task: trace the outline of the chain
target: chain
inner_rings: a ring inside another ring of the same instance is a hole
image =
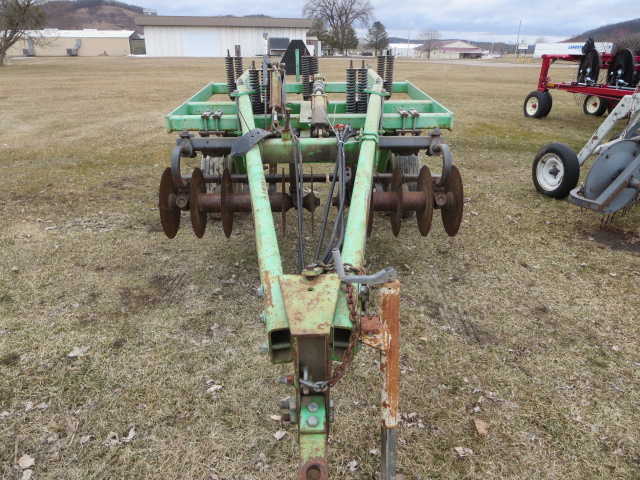
[[[355,356],[355,349],[358,344],[360,336],[360,316],[357,311],[357,300],[354,294],[354,289],[353,284],[349,282],[345,282],[346,292],[346,299],[349,312],[349,317],[352,323],[352,328],[347,348],[343,354],[342,360],[333,371],[330,379],[326,381],[312,382],[299,379],[300,383],[319,392],[324,391],[336,385],[343,377],[347,369]],[[365,269],[361,267],[356,267],[350,264],[344,264],[346,270],[352,271],[358,275],[365,275]],[[327,271],[331,271],[335,270],[335,265],[331,264],[329,265],[318,261],[311,265],[320,267]]]

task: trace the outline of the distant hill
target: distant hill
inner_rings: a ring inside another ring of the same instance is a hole
[[[133,30],[143,34],[142,27],[138,27],[135,23],[135,16],[143,13],[143,8],[116,1],[104,0],[79,0],[77,1],[52,1],[43,5],[47,20],[46,27],[68,30],[79,30],[89,28],[105,30]]]
[[[632,20],[608,25],[587,31],[577,36],[568,39],[569,42],[583,42],[592,37],[595,41],[610,42],[617,43],[615,42],[625,41],[632,37],[640,36],[640,18]]]

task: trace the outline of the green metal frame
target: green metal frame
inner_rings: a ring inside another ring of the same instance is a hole
[[[239,171],[247,173],[251,197],[255,236],[261,283],[264,292],[263,305],[270,357],[273,363],[299,362],[302,352],[297,348],[300,343],[317,351],[327,350],[325,357],[331,360],[341,360],[345,341],[352,327],[344,285],[335,274],[323,274],[318,276],[284,275],[262,159],[271,157],[270,151],[283,150],[290,138],[268,140],[251,148],[238,163]],[[357,156],[357,166],[342,252],[343,261],[354,266],[364,266],[367,224],[374,172],[386,170],[387,154],[378,149],[379,137],[406,127],[397,110],[414,108],[420,115],[408,120],[414,129],[452,128],[454,114],[409,82],[394,82],[392,92],[398,99],[388,100],[383,89],[383,81],[373,69],[368,69],[368,103],[366,114],[346,113],[345,101],[328,101],[327,114],[332,124],[349,124],[359,132],[358,141],[344,146],[353,157]],[[237,81],[237,91],[231,93],[232,101],[216,101],[215,95],[229,95],[226,84],[211,83],[165,117],[168,131],[205,131],[205,123],[201,116],[205,111],[223,110],[216,127],[231,136],[240,136],[255,128],[269,128],[270,115],[253,115],[249,86],[249,73],[245,72]],[[300,447],[300,465],[313,464],[326,458],[329,410],[329,393],[300,395],[299,371],[294,371],[294,384],[297,388],[297,412]],[[291,126],[301,132],[310,130],[311,101],[287,101],[291,110]],[[313,153],[324,148],[336,148],[335,138],[309,138],[301,134],[300,143],[304,160],[314,162]],[[346,83],[324,83],[326,94],[346,93]],[[286,83],[287,94],[301,94],[301,83]],[[330,364],[316,367],[329,379],[330,372]],[[330,155],[318,155],[318,162],[331,162]],[[313,415],[307,409],[311,401],[319,408]],[[319,419],[316,426],[308,421],[311,415]]]

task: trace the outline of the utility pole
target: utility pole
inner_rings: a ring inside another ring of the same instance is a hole
[[[519,39],[521,27],[522,20],[519,20],[519,26],[518,31],[516,45],[515,50],[516,58],[518,55],[518,51]]]

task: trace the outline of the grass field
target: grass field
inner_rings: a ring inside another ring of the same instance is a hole
[[[35,58],[0,69],[0,175],[4,186],[0,209],[0,478],[19,479],[30,455],[34,479],[294,479],[297,457],[295,429],[269,417],[279,413],[277,401],[291,392],[276,381],[289,367],[273,367],[260,349],[265,333],[258,319],[261,303],[254,293],[259,281],[250,217],[237,216],[230,240],[217,223],[210,224],[203,240],[196,239],[186,218],[176,239],[169,240],[162,234],[156,204],[160,174],[167,165],[175,136],[164,131],[164,115],[210,81],[225,82],[222,59],[80,58]],[[402,367],[398,465],[406,479],[640,479],[640,356],[639,352],[640,216],[636,209],[601,231],[599,215],[536,194],[531,179],[531,161],[543,144],[560,140],[579,150],[602,120],[585,116],[572,95],[557,92],[551,114],[544,120],[525,119],[521,110],[525,96],[536,87],[539,66],[490,66],[398,60],[394,79],[411,81],[455,113],[454,132],[445,132],[465,184],[465,216],[458,236],[447,238],[436,214],[431,234],[424,239],[409,219],[395,241],[386,216],[377,216],[366,254],[370,271],[394,265],[402,281]],[[377,355],[365,349],[334,393],[337,412],[330,443],[331,479],[373,479],[379,467]],[[319,68],[329,80],[343,81],[348,59],[321,59]],[[286,270],[295,269],[295,238],[286,239]],[[570,80],[573,68],[556,68],[554,80]],[[488,435],[478,436],[474,420],[489,422]],[[454,447],[473,449],[474,455],[459,459]],[[288,433],[279,441],[272,435],[282,427]]]

